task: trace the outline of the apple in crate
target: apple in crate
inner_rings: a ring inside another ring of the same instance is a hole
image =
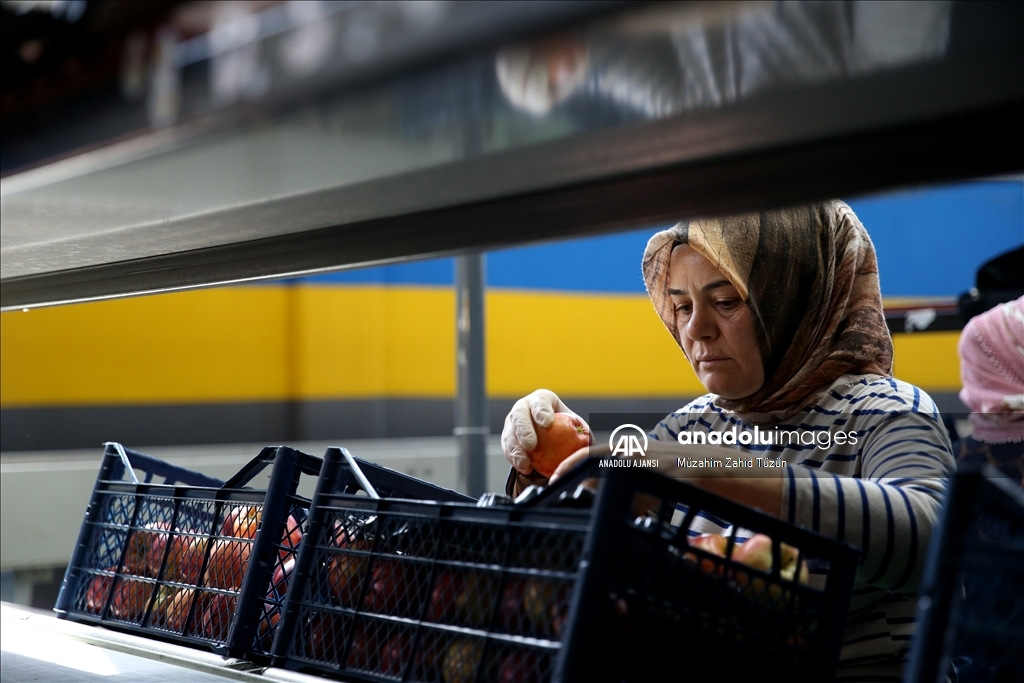
[[[105,604],[114,580],[113,576],[98,574],[92,576],[89,581],[84,598],[84,611],[91,614],[100,614]],[[105,570],[112,573],[116,571],[116,567],[110,567]]]
[[[235,595],[217,594],[210,597],[202,616],[201,629],[201,636],[208,639],[220,641],[226,640],[231,623],[237,598]]]
[[[336,523],[332,539],[332,546],[343,550],[343,552],[332,552],[327,567],[327,580],[332,595],[343,606],[353,606],[359,595],[360,585],[368,564],[368,555],[346,552],[346,550],[361,551],[369,551],[373,545],[371,541],[354,538],[342,524]]]
[[[445,683],[472,683],[477,680],[477,671],[483,656],[483,643],[474,639],[458,638],[452,642],[447,651],[442,667],[442,678]]]
[[[408,633],[400,632],[394,634],[388,640],[380,654],[380,672],[388,676],[400,677],[411,655],[411,642]]]
[[[172,631],[179,633],[183,631],[191,604],[194,591],[193,589],[178,589],[168,601],[164,608],[164,627]]]
[[[462,576],[449,569],[444,569],[438,573],[432,590],[430,602],[425,620],[437,623],[446,622],[452,618],[456,601],[462,590]]]
[[[123,564],[125,573],[152,578],[156,578],[162,562],[163,552],[166,548],[168,533],[170,526],[167,522],[153,522],[133,531],[125,551]]]
[[[735,549],[733,559],[752,568],[769,574],[772,570],[772,539],[764,534],[756,534]],[[799,553],[797,549],[780,542],[779,547],[780,562],[779,575],[782,579],[790,581],[796,580],[805,585],[808,581],[808,572],[806,562],[801,563],[798,574],[797,564]],[[739,588],[745,588],[745,593],[749,594],[754,593],[759,594],[761,600],[776,599],[782,594],[782,588],[777,584],[770,584],[767,595],[764,591],[766,582],[758,576],[752,579],[746,572],[737,571],[734,579]]]
[[[233,507],[225,517],[221,527],[221,535],[240,538],[254,539],[260,524],[262,512],[262,508],[254,505],[245,505]]]
[[[177,534],[171,541],[163,576],[163,580],[193,585],[197,584],[202,566],[203,556],[209,539]]]
[[[498,671],[498,683],[543,683],[544,679],[543,674],[547,672],[543,671],[544,660],[537,652],[526,650],[518,650],[507,655],[503,658]]]
[[[205,585],[210,587],[231,590],[239,590],[246,571],[253,543],[243,539],[234,540],[218,539],[214,543],[207,566],[205,581]]]
[[[345,641],[342,618],[338,615],[330,612],[317,612],[310,620],[306,631],[308,638],[305,644],[305,655],[310,658],[321,662],[334,663],[340,657]]]
[[[288,584],[290,580],[296,564],[296,558],[293,556],[282,563],[278,563],[274,571],[272,578],[271,586],[266,597],[271,600],[283,601],[288,589]]]
[[[487,572],[475,570],[468,573],[463,580],[461,588],[454,605],[454,615],[460,626],[467,626],[471,628],[485,628],[489,622],[500,585],[500,576]]]
[[[407,612],[415,608],[412,603],[416,597],[415,593],[417,572],[425,571],[429,568],[425,565],[412,564],[393,559],[379,558],[373,567],[370,585],[367,589],[363,604],[364,610],[369,612],[408,616]]]
[[[528,579],[521,579],[511,578],[503,589],[502,597],[499,607],[498,627],[504,632],[520,635],[525,635],[529,627],[524,602],[524,592]]]
[[[735,548],[733,559],[746,565],[764,572],[770,572],[772,568],[772,539],[764,534],[757,534]],[[795,580],[797,573],[798,550],[790,545],[779,542],[780,562],[779,572],[782,578],[790,581]],[[805,564],[801,569],[799,580],[803,583],[807,583],[807,569]]]
[[[154,584],[136,580],[122,579],[115,585],[109,612],[114,618],[126,621],[137,622],[141,619],[153,594]]]
[[[534,424],[538,442],[537,447],[528,452],[532,465],[537,472],[546,477],[550,477],[561,462],[580,449],[591,445],[591,436],[588,427],[578,416],[566,413],[555,413],[553,422],[548,428]]]
[[[705,533],[688,539],[688,543],[692,547],[698,548],[710,554],[723,559],[726,555],[728,539],[720,534]],[[705,558],[699,558],[693,553],[685,553],[684,558],[695,563],[699,563],[701,570],[708,574],[715,575],[721,575],[723,567],[712,560]]]
[[[287,519],[281,543],[281,548],[279,552],[281,560],[286,560],[290,557],[294,557],[298,551],[299,545],[303,537],[303,532],[300,524],[293,515],[289,515]]]

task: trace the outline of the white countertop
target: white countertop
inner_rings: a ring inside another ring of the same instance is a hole
[[[2,656],[0,667],[3,683],[53,682],[84,683],[138,683],[219,682],[230,680],[251,682],[272,681],[280,683],[314,683],[325,679],[273,668],[260,668],[239,659],[227,659],[212,653],[58,619],[52,614],[5,603],[0,608]]]

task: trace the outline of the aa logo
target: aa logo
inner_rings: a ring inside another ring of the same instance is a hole
[[[624,424],[616,428],[612,433],[609,439],[609,446],[612,450],[611,455],[628,457],[635,456],[645,456],[649,444],[647,433],[638,426],[631,424]]]

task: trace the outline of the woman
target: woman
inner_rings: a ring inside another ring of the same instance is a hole
[[[868,235],[848,205],[833,201],[813,206],[680,224],[651,238],[643,258],[643,275],[655,309],[709,392],[663,420],[649,435],[658,442],[647,452],[670,464],[682,453],[676,439],[681,432],[776,427],[829,436],[828,443],[732,446],[752,455],[783,459],[790,466],[765,470],[756,478],[741,469],[736,476],[695,477],[709,472],[673,467],[664,471],[731,499],[864,549],[841,658],[840,680],[899,680],[914,624],[917,591],[930,534],[945,490],[944,478],[954,467],[950,444],[932,399],[921,390],[891,377],[892,343],[883,316],[875,255]],[[510,494],[541,480],[532,470],[527,453],[537,442],[533,424],[550,424],[552,413],[570,411],[551,391],[539,390],[516,403],[506,420],[501,443],[514,469],[509,481]],[[569,457],[553,475],[556,479],[588,456],[607,454],[607,447],[592,446]],[[690,533],[726,531],[709,518]],[[832,439],[840,431],[858,438]]]
[[[991,465],[1009,477],[1018,485],[1024,487],[1024,296],[1013,301],[999,305],[971,319],[964,328],[958,344],[962,385],[960,398],[972,411],[969,416],[973,431],[971,435],[957,443],[956,461]]]

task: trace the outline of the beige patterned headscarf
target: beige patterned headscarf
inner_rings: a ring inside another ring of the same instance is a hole
[[[765,384],[751,396],[735,400],[717,398],[717,406],[742,413],[773,414],[781,418],[818,399],[836,379],[845,374],[868,374],[891,375],[893,346],[883,315],[875,251],[867,233],[851,209],[841,201],[830,201],[814,205],[717,219],[683,222],[652,237],[644,254],[642,269],[647,289],[658,315],[679,345],[680,341],[669,293],[669,266],[672,248],[679,243],[687,244],[706,258],[731,281],[752,312],[765,370]]]

